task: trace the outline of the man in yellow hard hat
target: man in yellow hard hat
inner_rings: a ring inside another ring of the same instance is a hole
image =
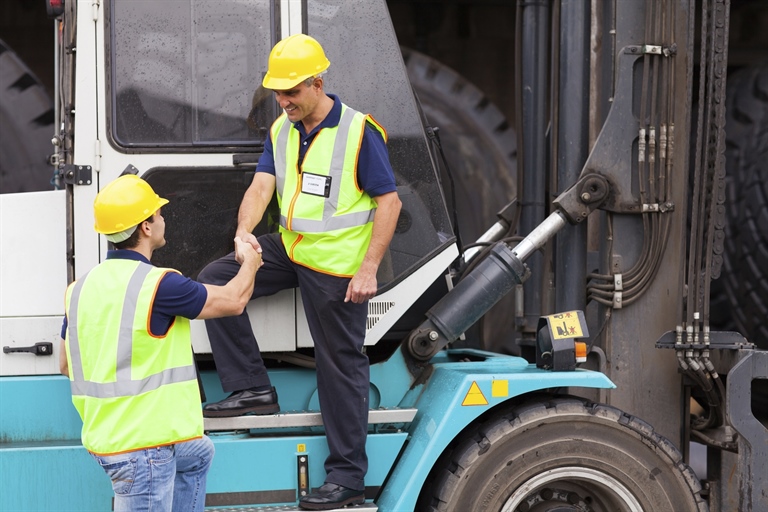
[[[272,90],[284,113],[273,123],[254,177],[239,208],[237,236],[263,253],[264,264],[252,298],[269,295],[283,289],[299,287],[315,349],[319,400],[330,453],[325,463],[326,477],[324,485],[299,501],[302,509],[325,510],[363,502],[367,457],[365,452],[368,418],[369,362],[362,350],[365,337],[368,301],[377,293],[377,270],[392,237],[401,206],[386,147],[386,132],[371,116],[359,113],[324,91],[324,73],[331,65],[318,41],[300,33],[276,43],[269,56],[269,68],[263,80],[263,87]],[[205,416],[233,416],[250,413],[264,414],[278,411],[276,391],[272,388],[246,313],[239,316],[205,322],[223,389],[232,393],[226,400],[204,406]],[[256,238],[252,233],[275,192],[280,208],[280,232]],[[233,254],[212,263],[199,274],[200,281],[216,284],[226,281],[236,269]]]
[[[60,362],[61,372],[70,377],[73,402],[83,421],[82,443],[109,476],[114,489],[114,511],[149,510],[183,512],[204,511],[206,478],[214,453],[213,443],[204,435],[200,393],[192,353],[189,319],[241,314],[250,298],[261,257],[250,244],[235,239],[238,273],[224,286],[204,285],[184,277],[174,270],[154,267],[150,262],[153,252],[165,245],[165,224],[160,208],[169,202],[158,196],[147,182],[134,175],[123,175],[106,186],[96,197],[94,205],[95,229],[114,245],[106,260],[67,287]]]

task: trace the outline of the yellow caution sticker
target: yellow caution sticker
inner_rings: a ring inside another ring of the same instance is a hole
[[[492,397],[505,397],[509,396],[508,385],[508,380],[493,380],[491,390]]]
[[[306,452],[306,444],[300,443],[302,444],[297,444],[297,452],[302,453]]]
[[[586,323],[582,311],[571,311],[552,315],[546,316],[551,331],[552,339],[582,338],[589,335],[586,332]]]
[[[462,403],[462,406],[488,405],[488,402],[479,387],[475,381],[473,381]]]

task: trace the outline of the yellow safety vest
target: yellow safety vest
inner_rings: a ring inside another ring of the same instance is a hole
[[[321,272],[342,277],[351,277],[357,272],[365,256],[371,237],[376,204],[357,184],[357,161],[366,123],[369,122],[378,129],[386,142],[386,132],[371,116],[362,114],[343,104],[338,126],[320,129],[306,153],[300,169],[298,165],[299,155],[300,135],[283,113],[273,124],[271,130],[274,152],[277,197],[280,208],[280,232],[289,257],[294,262]]]
[[[164,337],[154,337],[148,332],[153,299],[162,275],[175,270],[158,268],[142,262],[112,258],[102,263],[68,287],[65,300],[68,322],[65,345],[69,367],[73,402],[83,421],[82,442],[86,449],[97,454],[112,454],[184,441],[202,436],[203,424],[200,395],[192,353],[189,319],[177,317]]]

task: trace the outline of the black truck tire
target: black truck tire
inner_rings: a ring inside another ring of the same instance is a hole
[[[554,399],[545,398],[518,406],[506,414],[493,416],[464,434],[440,458],[431,473],[421,495],[418,510],[426,512],[446,511],[463,512],[499,511],[514,512],[565,510],[597,512],[642,512],[675,511],[703,512],[709,509],[700,494],[701,487],[693,472],[683,461],[680,452],[646,423],[615,408],[578,398],[563,397]]]
[[[515,131],[497,106],[478,88],[449,67],[430,57],[406,47],[401,48],[409,79],[430,125],[439,128],[438,134],[454,181],[459,232],[463,245],[471,244],[498,220],[496,214],[516,196],[517,142]],[[520,351],[509,334],[514,332],[514,316],[508,313],[514,309],[514,297],[510,293],[476,323],[467,335],[469,346],[501,352],[516,354]],[[449,209],[453,208],[450,182],[443,163],[439,162],[442,183]]]
[[[37,78],[21,60],[4,42],[0,41],[0,193],[7,193],[37,191],[54,189],[51,184],[54,168],[47,162],[53,151],[51,140],[54,134],[54,117],[53,104],[44,87]]]
[[[757,67],[743,69],[728,77],[727,87],[726,130],[726,164],[727,216],[722,285],[729,299],[732,318],[738,331],[761,348],[768,349],[768,244],[768,151],[768,63]]]
[[[479,89],[449,67],[428,56],[405,47],[401,47],[410,82],[420,101],[429,124],[439,128],[439,136],[455,181],[460,233],[465,244],[471,243],[495,223],[497,212],[515,196],[516,154],[516,135],[503,114]],[[444,175],[443,182],[446,193],[446,200],[450,202],[450,185]]]

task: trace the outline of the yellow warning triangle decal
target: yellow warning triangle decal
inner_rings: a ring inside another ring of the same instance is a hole
[[[475,381],[473,381],[462,403],[462,406],[483,405],[488,405],[488,402],[479,387]]]

